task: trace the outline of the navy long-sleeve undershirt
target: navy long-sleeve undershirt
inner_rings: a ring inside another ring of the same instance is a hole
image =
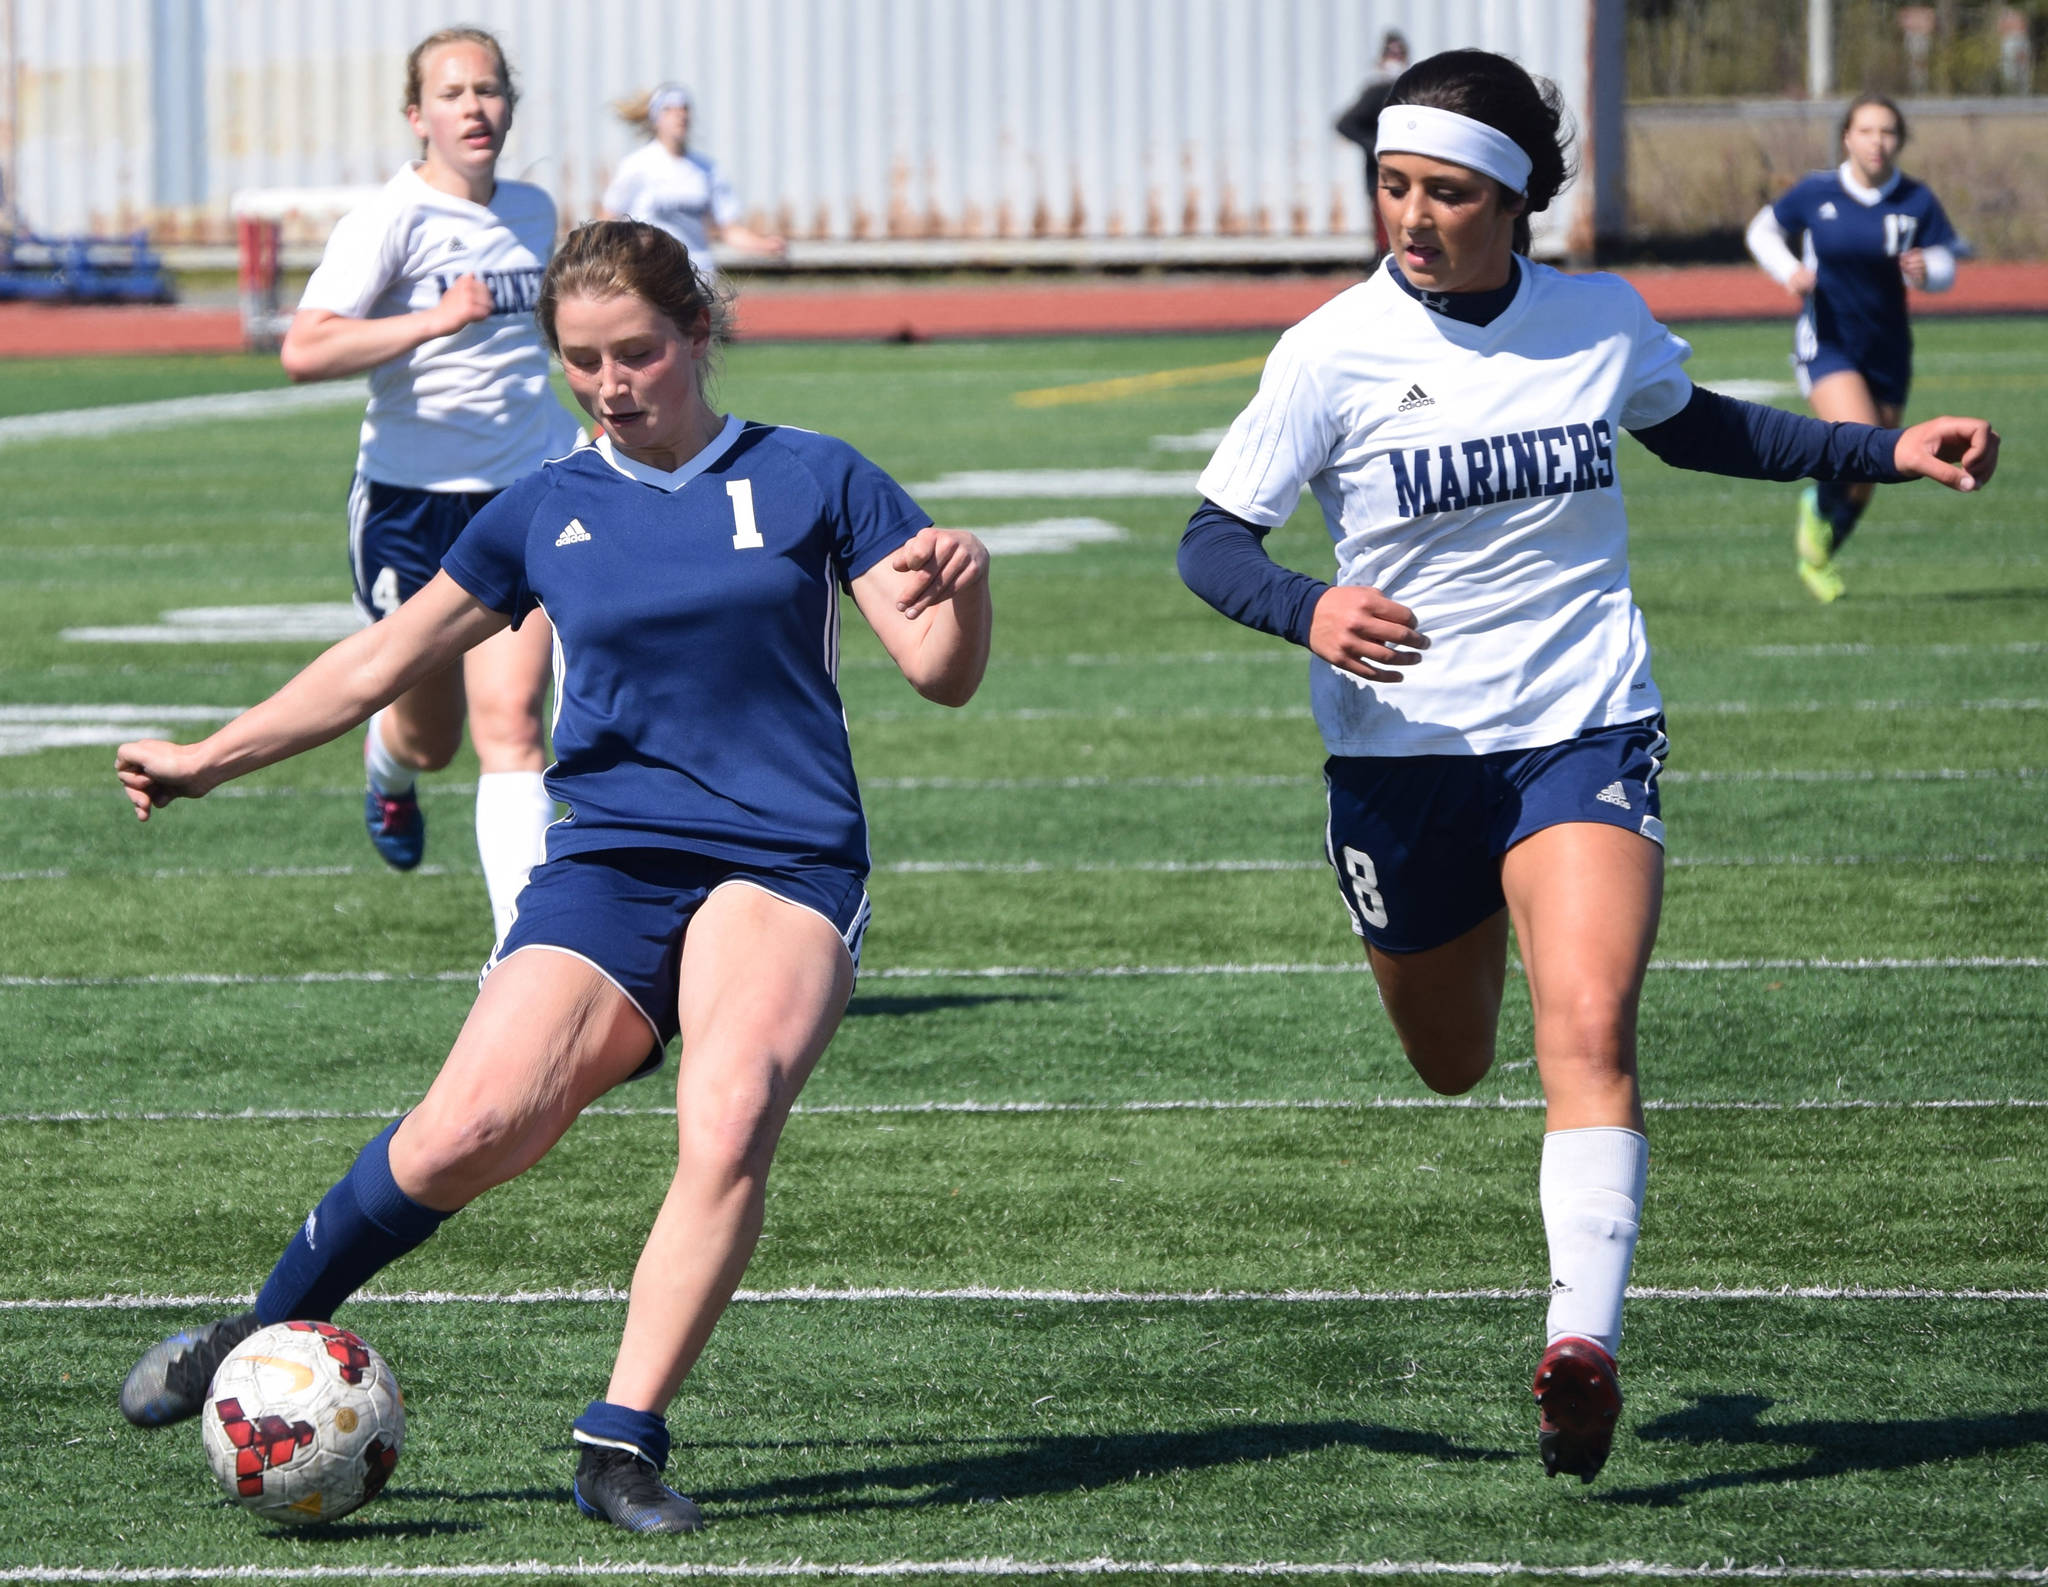
[[[1892,462],[1901,431],[1848,423],[1830,423],[1695,387],[1687,406],[1668,421],[1631,432],[1652,453],[1671,466],[1727,476],[1785,481],[1801,478],[1847,482],[1895,483],[1904,478]],[[1191,517],[1179,544],[1178,567],[1186,586],[1221,613],[1245,625],[1306,647],[1316,604],[1329,584],[1275,563],[1262,543],[1269,532],[1206,500]]]

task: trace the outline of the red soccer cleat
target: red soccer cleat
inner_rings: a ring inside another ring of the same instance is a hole
[[[1551,1344],[1541,1359],[1532,1386],[1539,1409],[1539,1453],[1547,1475],[1572,1474],[1589,1484],[1607,1461],[1622,1402],[1615,1361],[1601,1346],[1580,1337],[1566,1336]]]

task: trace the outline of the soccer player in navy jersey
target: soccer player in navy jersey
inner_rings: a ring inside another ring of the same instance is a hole
[[[987,661],[991,619],[985,549],[972,534],[939,529],[886,473],[833,437],[717,414],[702,394],[722,312],[678,240],[645,223],[604,220],[574,231],[547,269],[536,313],[576,397],[602,429],[597,441],[526,476],[476,514],[428,585],[383,621],[332,648],[274,696],[199,744],[124,744],[116,767],[138,815],[334,738],[419,679],[544,607],[554,623],[558,706],[549,789],[565,806],[444,1067],[414,1109],[370,1143],[289,1243],[249,1312],[176,1335],[148,1351],[123,1385],[122,1410],[137,1425],[160,1426],[198,1413],[217,1361],[258,1325],[322,1318],[472,1199],[538,1162],[586,1106],[614,1085],[654,1067],[679,1031],[679,1165],[633,1277],[624,1335],[606,1394],[576,1419],[578,1505],[630,1531],[694,1531],[699,1511],[660,1480],[670,1444],[664,1414],[738,1284],[760,1231],[769,1166],[787,1113],[845,1011],[868,918],[866,831],[835,679],[842,587],[921,696],[958,706],[974,695]]]
[[[1668,747],[1644,624],[1630,593],[1620,431],[1673,465],[1735,476],[1890,481],[1919,476],[1971,491],[1992,475],[1999,438],[1981,419],[1936,418],[1904,432],[1814,420],[1695,388],[1683,366],[1690,353],[1618,276],[1564,274],[1528,260],[1529,222],[1568,180],[1562,100],[1506,57],[1465,49],[1427,58],[1400,76],[1376,124],[1380,209],[1393,245],[1384,266],[1282,335],[1259,386],[1199,480],[1204,497],[1180,543],[1187,584],[1229,617],[1310,649],[1311,705],[1327,751],[1327,857],[1398,1039],[1422,1081],[1447,1095],[1471,1091],[1494,1064],[1511,923],[1528,984],[1546,1115],[1537,1188],[1553,1276],[1545,1348],[1533,1380],[1544,1469],[1592,1480],[1608,1457],[1622,1401],[1615,1355],[1649,1170],[1636,1052],[1638,1002],[1661,911],[1664,836],[1658,779]],[[1262,539],[1293,514],[1306,487],[1319,505],[1337,554],[1334,585],[1274,564]]]
[[[1968,251],[1930,189],[1897,169],[1896,158],[1908,135],[1899,107],[1883,95],[1865,94],[1851,102],[1838,131],[1845,158],[1838,168],[1809,174],[1752,219],[1746,236],[1752,254],[1769,274],[1805,302],[1795,328],[1794,361],[1798,382],[1818,418],[1890,427],[1899,424],[1910,388],[1912,351],[1906,287],[1945,292],[1955,280],[1957,255]],[[1873,497],[1870,482],[1823,481],[1803,491],[1795,533],[1799,573],[1810,593],[1825,604],[1841,597],[1844,582],[1832,561]]]

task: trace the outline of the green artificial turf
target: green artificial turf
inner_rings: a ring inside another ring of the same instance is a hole
[[[1625,442],[1634,569],[1669,716],[1667,901],[1640,1036],[1654,1158],[1636,1283],[1674,1293],[1630,1304],[1624,1432],[1598,1485],[1541,1479],[1528,1394],[1547,1273],[1534,1184],[1542,1118],[1524,985],[1511,977],[1494,1072],[1456,1106],[1419,1085],[1380,1013],[1322,857],[1320,762],[1300,652],[1226,623],[1180,587],[1172,554],[1203,456],[1186,438],[1226,425],[1255,384],[1243,374],[1094,403],[1020,408],[1017,392],[1255,357],[1270,337],[731,349],[719,396],[734,411],[842,433],[912,487],[969,469],[1144,468],[1187,482],[1181,496],[931,499],[940,520],[979,528],[1084,515],[1116,524],[1121,541],[995,561],[996,653],[983,693],[961,712],[919,702],[854,620],[841,673],[877,860],[863,983],[784,1140],[750,1289],[1508,1291],[1456,1300],[843,1299],[736,1306],[677,1405],[675,1475],[714,1520],[700,1539],[641,1542],[582,1522],[566,1501],[568,1420],[602,1387],[623,1311],[616,1302],[364,1301],[343,1314],[393,1358],[412,1408],[409,1447],[388,1494],[348,1523],[298,1535],[255,1526],[211,1489],[191,1427],[141,1435],[112,1410],[117,1381],[142,1345],[208,1309],[134,1299],[245,1293],[360,1142],[421,1094],[466,1011],[490,929],[470,828],[472,757],[423,785],[432,838],[422,874],[390,874],[363,842],[354,736],[138,825],[111,784],[111,743],[25,744],[23,709],[244,707],[284,682],[315,644],[103,644],[65,629],[154,623],[175,608],[346,601],[342,516],[359,418],[349,407],[10,446],[0,549],[0,1279],[0,1570],[416,1569],[695,1562],[748,1567],[951,1560],[1594,1565],[2000,1570],[2048,1565],[2048,1107],[2048,572],[2038,526],[2048,515],[2048,329],[2009,319],[1923,327],[1913,411],[1985,411],[2007,436],[1999,479],[1980,498],[1886,490],[1841,559],[1850,598],[1818,608],[1791,575],[1792,488],[1672,472]],[[478,1295],[623,1285],[674,1160],[674,1058],[664,1076],[616,1091],[541,1167],[467,1211],[375,1287]],[[15,367],[0,415],[281,385],[268,360],[169,359]],[[1782,327],[1698,329],[1698,379],[1786,380]],[[1328,537],[1308,504],[1268,544],[1294,566],[1327,573]],[[1800,1298],[1809,1289],[1940,1292]]]

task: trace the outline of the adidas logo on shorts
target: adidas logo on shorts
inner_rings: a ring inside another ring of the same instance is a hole
[[[592,541],[592,537],[577,519],[572,519],[566,527],[562,530],[554,544],[559,547]]]
[[[1424,406],[1434,406],[1434,400],[1423,391],[1418,383],[1411,387],[1397,406],[1397,412],[1405,412]]]
[[[1632,810],[1632,806],[1627,798],[1621,780],[1616,780],[1600,791],[1596,796],[1597,800],[1617,806],[1625,810]]]

